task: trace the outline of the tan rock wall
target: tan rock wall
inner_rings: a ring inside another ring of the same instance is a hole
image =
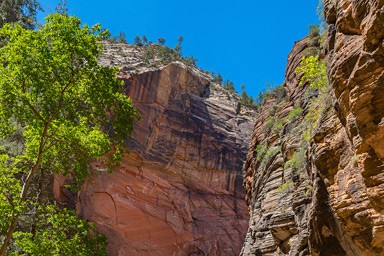
[[[325,45],[325,54],[330,86],[321,106],[321,118],[313,136],[306,144],[301,143],[304,137],[298,126],[308,125],[307,113],[317,96],[308,94],[308,87],[299,85],[299,76],[293,72],[300,61],[304,49],[306,39],[296,43],[288,59],[285,87],[289,96],[285,102],[278,101],[270,96],[257,121],[247,159],[244,180],[251,217],[246,239],[241,255],[341,255],[356,256],[384,255],[384,174],[384,111],[384,53],[383,49],[384,29],[384,1],[352,1],[348,0],[332,1],[325,1],[325,16],[329,26],[328,34]],[[293,108],[299,106],[303,109],[303,115],[274,131],[273,126]],[[298,170],[290,170],[289,162],[292,158],[292,153],[301,148],[306,154],[300,159],[303,163]],[[267,161],[257,156],[261,145],[282,148],[274,155],[269,155]],[[275,120],[272,125],[272,130],[266,129],[271,119]],[[287,180],[291,182],[291,187],[287,186]],[[298,129],[293,137],[292,130]],[[275,105],[276,111],[270,111]]]

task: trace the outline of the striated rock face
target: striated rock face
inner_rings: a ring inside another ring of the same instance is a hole
[[[122,45],[107,45],[107,55],[102,57],[101,62],[105,64],[118,64],[122,70],[121,77],[125,83],[126,94],[132,98],[142,117],[135,125],[132,138],[127,141],[127,147],[131,152],[123,158],[121,166],[111,174],[103,173],[86,183],[78,196],[77,207],[79,213],[82,217],[95,223],[99,230],[107,235],[109,241],[108,252],[112,255],[239,255],[247,227],[248,217],[242,184],[241,167],[244,161],[254,122],[253,111],[240,105],[238,96],[211,81],[212,79],[196,68],[188,67],[180,62],[173,62],[164,66],[146,68],[140,64],[140,49],[121,44]]]
[[[341,1],[326,1],[326,16],[329,27],[327,47],[327,63],[330,82],[336,99],[335,106],[338,118],[338,130],[334,139],[330,140],[326,138],[319,141],[317,148],[323,152],[317,158],[320,173],[323,178],[329,180],[327,187],[331,206],[338,220],[340,232],[337,236],[348,255],[384,255],[384,117],[384,13],[384,1],[355,1],[343,0]],[[324,157],[332,152],[338,152],[334,158],[335,163],[325,162]],[[325,142],[328,147],[321,147]]]
[[[293,72],[299,63],[307,44],[305,39],[296,43],[288,59],[285,88],[288,97],[284,99],[276,93],[269,97],[258,117],[245,167],[244,178],[248,204],[251,217],[242,255],[324,255],[373,256],[384,255],[384,111],[384,43],[384,1],[353,1],[349,0],[325,1],[325,13],[329,28],[325,48],[329,86],[327,90],[315,90],[305,85],[299,86],[300,75]],[[303,110],[300,114],[295,109]]]
[[[244,183],[247,194],[246,198],[251,216],[247,235],[241,255],[311,255],[311,250],[309,245],[312,226],[310,222],[313,209],[313,189],[313,182],[314,177],[307,162],[307,143],[303,143],[303,137],[308,128],[308,124],[305,118],[319,92],[308,87],[308,85],[299,86],[301,76],[294,71],[307,51],[309,38],[297,42],[289,55],[286,73],[286,81],[281,90],[274,93],[268,97],[257,119],[244,171]],[[322,255],[339,255],[339,248],[328,248],[337,252]]]

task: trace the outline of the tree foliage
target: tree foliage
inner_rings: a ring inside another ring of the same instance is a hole
[[[325,63],[321,60],[320,61],[319,56],[310,56],[308,57],[303,57],[301,62],[299,66],[296,68],[295,73],[301,73],[303,74],[301,78],[300,85],[304,84],[304,83],[308,82],[311,87],[318,88],[323,88],[327,86],[328,82],[326,71]]]
[[[103,48],[99,41],[106,37],[107,31],[102,31],[100,24],[90,27],[86,25],[82,26],[79,18],[56,13],[47,16],[45,25],[37,30],[28,30],[17,24],[13,26],[6,24],[0,31],[0,36],[8,38],[7,44],[0,49],[0,130],[0,134],[3,139],[11,138],[18,131],[21,137],[23,149],[18,154],[13,155],[4,150],[1,160],[1,176],[0,217],[1,229],[4,238],[0,253],[4,256],[12,241],[14,232],[26,218],[26,214],[30,214],[37,218],[39,205],[36,194],[33,190],[36,177],[45,173],[59,173],[63,175],[71,175],[78,184],[90,175],[92,168],[90,163],[106,155],[105,164],[111,168],[118,163],[123,153],[124,140],[131,133],[134,121],[138,115],[130,99],[123,94],[122,83],[116,79],[118,69],[103,67],[96,61]],[[37,241],[38,232],[33,235],[32,240],[25,230],[17,230],[20,240],[16,243],[26,254],[28,250],[20,244],[24,241]],[[69,240],[65,235],[60,238]],[[34,223],[35,229],[40,226]],[[42,223],[41,228],[46,227]]]
[[[4,26],[4,24],[9,23],[17,23],[22,26],[26,28],[33,28],[36,22],[36,14],[38,10],[42,10],[40,4],[35,0],[2,0],[0,3],[0,27]]]
[[[40,206],[35,225],[36,225],[36,232],[15,232],[16,242],[16,246],[20,248],[19,255],[37,255],[41,256],[60,255],[81,255],[86,256],[90,255],[101,256],[106,256],[106,240],[104,236],[98,234],[95,227],[92,223],[82,220],[76,216],[74,211],[65,209],[61,210],[57,210],[52,204],[47,206]]]
[[[134,44],[140,46],[144,45],[143,44],[142,39],[140,37],[136,35],[134,39]]]
[[[164,38],[158,38],[157,40],[159,45],[164,46],[166,41]]]

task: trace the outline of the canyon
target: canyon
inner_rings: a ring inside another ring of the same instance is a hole
[[[130,153],[123,158],[121,166],[112,173],[103,172],[87,181],[78,194],[70,193],[63,185],[66,181],[61,177],[55,177],[54,193],[60,203],[76,209],[80,216],[94,223],[109,239],[108,254],[113,255],[239,255],[270,256],[274,255],[377,256],[384,254],[384,111],[384,65],[384,2],[377,0],[354,1],[350,0],[324,0],[325,20],[328,24],[324,40],[318,39],[322,46],[316,45],[310,36],[296,42],[288,57],[284,84],[266,96],[263,104],[258,110],[242,105],[240,96],[215,82],[212,76],[195,67],[177,59],[164,63],[157,59],[144,64],[143,58],[145,48],[126,44],[105,42],[105,52],[99,61],[104,65],[120,67],[119,78],[124,81],[126,95],[132,98],[142,117],[135,125],[133,135],[125,142]],[[302,82],[303,74],[296,71],[303,59],[317,51],[326,65],[328,85],[323,88],[315,88],[307,81]]]
[[[247,202],[251,216],[246,239],[241,255],[379,255],[383,255],[384,228],[383,193],[384,175],[383,177],[384,164],[383,157],[384,115],[382,111],[384,102],[383,75],[383,47],[384,1],[355,1],[343,0],[341,1],[325,1],[324,11],[328,29],[323,51],[329,80],[329,86],[324,93],[320,89],[315,90],[306,84],[300,85],[301,74],[293,71],[298,67],[308,45],[309,37],[297,42],[289,56],[284,87],[287,97],[280,99],[274,95],[269,97],[258,117],[246,161],[244,182],[247,193]],[[286,121],[279,125],[277,121],[287,117]],[[309,126],[311,137],[305,138]],[[294,112],[295,108],[303,110]]]
[[[76,208],[79,215],[95,224],[100,232],[106,234],[109,242],[108,251],[109,255],[239,255],[247,228],[248,217],[242,180],[241,167],[244,161],[254,123],[254,110],[241,104],[239,95],[214,82],[211,76],[192,66],[188,66],[180,61],[172,61],[165,63],[154,61],[150,67],[142,63],[143,47],[105,42],[105,52],[99,61],[104,65],[115,65],[121,69],[119,78],[124,81],[126,93],[133,101],[141,116],[141,120],[136,122],[132,136],[127,140],[126,145],[130,152],[122,159],[120,167],[112,173],[104,172],[85,183],[79,195],[70,194],[63,186],[64,180],[57,176],[55,182],[55,195],[61,202]]]

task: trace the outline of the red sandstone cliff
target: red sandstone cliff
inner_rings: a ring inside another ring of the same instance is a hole
[[[329,26],[325,49],[329,86],[325,92],[298,85],[300,75],[293,72],[300,61],[307,44],[307,39],[297,42],[288,59],[285,88],[288,97],[279,100],[274,94],[267,101],[258,117],[245,167],[244,180],[251,217],[242,255],[339,255],[357,256],[384,255],[384,175],[384,78],[384,31],[384,2],[372,0],[354,1],[347,0],[333,1],[325,1],[325,14]],[[306,135],[307,127],[312,127],[311,136]],[[303,110],[293,112],[294,108]],[[284,122],[278,122],[288,117]]]
[[[142,49],[122,44],[106,44],[106,54],[99,60],[106,65],[118,65],[122,71],[120,75],[125,82],[126,94],[132,98],[142,117],[135,125],[133,134],[127,144],[130,154],[123,158],[121,166],[111,174],[103,173],[86,183],[78,196],[77,205],[78,212],[82,217],[95,223],[99,230],[107,235],[109,241],[108,252],[112,255],[239,255],[247,227],[248,219],[242,184],[241,170],[254,122],[253,111],[240,105],[239,96],[212,82],[212,78],[199,70],[179,62],[172,62],[166,65],[153,65],[149,68],[141,62]],[[62,195],[65,189],[55,192]]]

